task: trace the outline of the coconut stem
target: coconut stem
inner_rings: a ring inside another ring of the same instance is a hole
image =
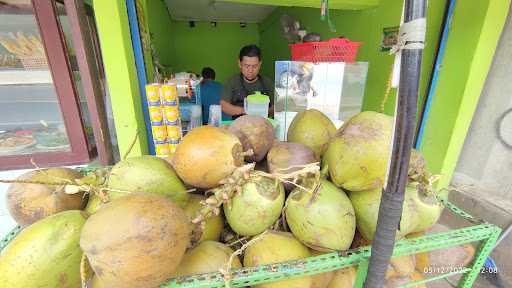
[[[254,170],[255,163],[246,164],[240,167],[236,168],[232,174],[220,182],[221,186],[215,188],[206,192],[213,195],[200,202],[203,206],[198,212],[191,222],[196,225],[193,233],[193,242],[196,242],[201,236],[206,220],[212,216],[220,214],[220,207],[224,204],[230,207],[232,198],[236,195],[241,193],[243,185],[253,176],[260,176],[273,179],[285,183],[290,183],[305,190],[308,189],[298,184],[300,180],[313,174],[319,179],[320,175],[319,162],[302,165],[297,165],[287,168],[302,168],[299,170],[288,173],[282,173],[276,172],[272,174]]]
[[[254,153],[252,149],[250,149],[244,152],[239,153],[239,155],[242,159],[246,157],[247,156],[253,156],[254,154]]]
[[[240,243],[244,243],[249,237],[248,236],[244,236],[244,237],[237,239],[236,240],[226,244],[229,247],[231,247],[236,245]]]
[[[238,249],[230,255],[230,257],[228,261],[225,265],[225,269],[220,269],[220,273],[222,273],[223,274],[225,283],[224,283],[226,288],[231,288],[230,282],[232,277],[231,276],[232,263],[235,257],[237,257],[243,253],[246,249],[258,241],[262,239],[262,237],[269,231],[267,230],[255,237],[246,243],[242,245],[242,247]]]
[[[11,180],[5,179],[0,179],[0,183],[11,184],[15,184],[13,183],[20,184],[32,184],[49,185],[62,186],[67,185],[70,183],[68,182],[62,182],[42,181],[27,180],[15,179]]]
[[[214,215],[219,215],[222,204],[230,205],[231,200],[235,195],[235,193],[241,193],[241,188],[246,181],[250,178],[250,172],[254,170],[255,163],[251,163],[237,168],[235,170],[230,176],[220,181],[221,186],[207,191],[207,194],[213,194],[205,200],[201,201],[202,207],[197,213],[192,222],[192,223],[197,225],[193,232],[193,242],[197,242],[201,236],[206,220]]]
[[[279,169],[276,171],[284,171],[288,170],[292,168],[299,168],[301,169],[288,173],[273,172],[272,174],[261,171],[254,171],[255,174],[265,177],[277,180],[284,183],[288,183],[300,188],[304,190],[308,189],[298,184],[299,181],[313,174],[318,180],[320,177],[320,171],[319,162],[314,162],[316,163],[312,163],[304,165],[295,165],[288,167],[284,169]]]
[[[81,259],[80,263],[80,267],[81,287],[87,287],[87,283],[92,277],[92,269],[90,265],[87,257],[85,253],[83,253]]]

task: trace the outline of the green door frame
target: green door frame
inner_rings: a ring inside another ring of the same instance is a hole
[[[112,106],[119,149],[122,156],[130,150],[130,156],[135,156],[148,154],[147,138],[137,75],[128,20],[127,9],[125,0],[112,0],[102,1],[93,1],[93,5],[102,53],[104,65]]]

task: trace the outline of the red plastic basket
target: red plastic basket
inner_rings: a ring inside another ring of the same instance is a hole
[[[355,62],[358,49],[363,42],[353,42],[346,39],[339,38],[335,38],[327,41],[319,42],[312,42],[297,44],[290,44],[291,52],[291,57],[293,61],[320,62]]]

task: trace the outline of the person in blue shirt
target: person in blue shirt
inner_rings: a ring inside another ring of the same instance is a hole
[[[202,108],[203,124],[208,124],[209,116],[209,107],[212,105],[220,105],[220,101],[223,89],[223,85],[215,80],[216,72],[210,67],[206,67],[202,69],[201,76],[202,74],[203,79],[200,85],[201,102]],[[231,116],[222,113],[222,120],[231,120]]]

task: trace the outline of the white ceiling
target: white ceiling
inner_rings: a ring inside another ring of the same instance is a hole
[[[259,23],[267,17],[275,8],[274,6],[259,5],[245,4],[229,3],[216,0],[165,0],[172,19],[177,20],[213,21]]]

